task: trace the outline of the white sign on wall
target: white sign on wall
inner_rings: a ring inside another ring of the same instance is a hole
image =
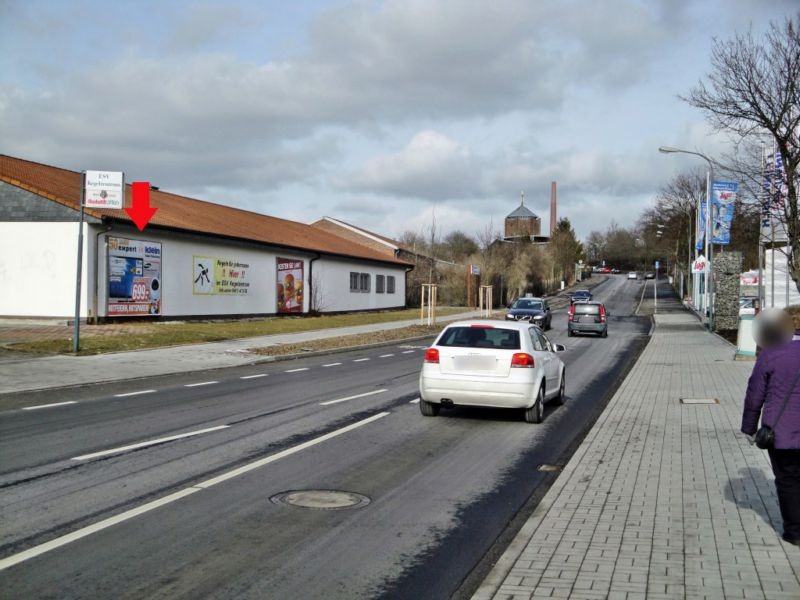
[[[93,208],[122,209],[124,204],[124,174],[120,172],[92,171],[85,171],[85,189],[84,206]]]

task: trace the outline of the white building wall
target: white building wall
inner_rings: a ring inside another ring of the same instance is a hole
[[[0,222],[0,315],[26,317],[53,317],[66,318],[74,316],[78,227],[75,222]],[[81,316],[88,315],[87,291],[92,284],[85,275],[82,280]],[[89,264],[90,238],[84,223],[83,265]]]
[[[395,308],[405,306],[405,267],[365,263],[359,261],[327,257],[315,261],[313,266],[315,283],[320,301],[321,312]],[[350,292],[350,272],[366,273],[370,274],[370,292]],[[376,278],[378,274],[388,276],[392,274],[395,278],[395,293],[376,293]]]

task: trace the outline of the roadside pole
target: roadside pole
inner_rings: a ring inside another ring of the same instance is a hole
[[[81,294],[82,278],[82,262],[83,242],[85,190],[86,178],[86,172],[82,170],[81,175],[80,206],[79,233],[78,239],[77,262],[76,289],[74,323],[73,348],[73,352],[77,353],[79,349],[80,321]]]

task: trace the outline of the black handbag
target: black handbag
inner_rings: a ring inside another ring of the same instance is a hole
[[[772,426],[769,426],[762,423],[762,425],[757,431],[754,437],[754,442],[757,447],[761,449],[769,449],[774,447],[775,434]],[[799,370],[784,400],[781,410],[778,415],[775,422],[777,424],[782,416],[788,404],[789,399],[794,391],[800,378],[800,370]]]

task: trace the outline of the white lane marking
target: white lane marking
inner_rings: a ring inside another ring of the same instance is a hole
[[[158,390],[151,389],[149,390],[144,390],[114,395],[114,397],[116,397],[120,398],[133,396],[147,394],[156,392]]]
[[[310,369],[308,368],[298,368],[294,369],[286,370],[285,373],[292,373],[306,371]]]
[[[359,358],[361,359],[356,359],[352,361],[354,362],[361,362],[368,361],[371,359],[369,358]]]
[[[410,401],[411,404],[418,404],[420,402],[420,398],[413,399],[415,400]]]
[[[27,407],[23,407],[22,410],[35,410],[53,407],[68,405],[77,403],[77,401],[66,401],[62,402],[48,404],[31,406]]]
[[[183,387],[197,387],[211,385],[216,384],[219,382],[217,381],[205,381],[207,382],[202,382],[190,384],[187,384]]]
[[[326,406],[335,404],[355,399],[361,398],[378,394],[383,393],[387,391],[387,389],[380,389],[360,394],[338,399],[324,402],[320,403],[321,406]]]
[[[413,350],[406,350],[408,351],[403,351],[402,354],[407,354],[412,353],[415,351]]]
[[[339,362],[336,362],[338,363],[333,363],[322,365],[324,369],[325,368],[330,367],[339,366],[343,363]]]
[[[228,425],[222,425],[195,431],[142,442],[89,454],[78,456],[71,459],[77,461],[87,460],[103,456],[122,453],[131,450],[180,439],[186,438],[227,428],[231,427]]]
[[[122,513],[34,547],[12,556],[0,560],[0,571],[4,570],[15,565],[125,521],[181,499],[200,491],[276,461],[333,438],[358,428],[389,415],[387,411],[370,417],[278,453],[243,466],[193,486],[184,489],[159,499]]]
[[[218,484],[286,457],[360,427],[389,415],[389,412],[382,412],[327,434],[321,436],[299,445],[258,460],[223,474],[200,483],[194,486],[196,488],[205,489]]]
[[[22,552],[0,560],[0,571],[75,541],[132,518],[200,491],[198,488],[187,488],[151,502],[88,526],[34,547]]]
[[[267,374],[255,374],[253,375],[243,376],[239,378],[245,380],[249,379],[252,379],[266,377],[269,375]]]
[[[393,353],[389,353],[389,354],[380,355],[379,358],[384,358],[393,357],[394,355]]]

